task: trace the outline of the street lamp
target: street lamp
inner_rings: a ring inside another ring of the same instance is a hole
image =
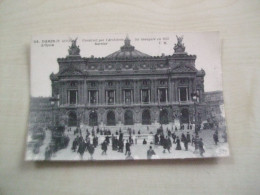
[[[52,110],[52,125],[54,128],[54,121],[55,123],[54,118],[54,109],[55,103],[60,99],[53,97],[52,96],[49,100],[51,104]]]
[[[198,123],[197,116],[197,109],[198,97],[199,97],[198,93],[194,92],[192,93],[191,94],[194,104],[195,114],[195,133],[197,133],[199,129],[198,130],[199,126],[197,123]]]

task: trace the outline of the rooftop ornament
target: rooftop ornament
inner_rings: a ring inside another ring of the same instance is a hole
[[[185,53],[185,47],[183,41],[182,43],[183,39],[183,36],[176,36],[177,38],[177,44],[175,44],[174,49],[175,53]]]
[[[76,45],[77,40],[78,38],[74,39],[75,40],[72,39],[71,41],[72,43],[68,50],[68,52],[70,56],[75,56],[79,55],[80,51],[79,46]]]

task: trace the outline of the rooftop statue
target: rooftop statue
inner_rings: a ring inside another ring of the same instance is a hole
[[[183,36],[176,36],[177,38],[177,44],[175,44],[174,49],[175,53],[184,53],[185,51],[185,47],[183,41],[182,43],[183,39]]]
[[[77,38],[73,40],[72,38],[71,42],[72,42],[71,46],[70,46],[68,51],[69,53],[69,55],[79,55],[80,51],[79,46],[76,45],[77,40],[78,38]]]

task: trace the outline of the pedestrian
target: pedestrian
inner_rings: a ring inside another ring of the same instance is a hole
[[[73,142],[72,145],[72,151],[75,152],[78,145],[78,138],[76,137]]]
[[[152,150],[152,146],[150,146],[148,151],[147,152],[147,159],[151,159],[154,154],[155,156],[155,153],[153,149]]]
[[[124,143],[124,141],[122,140],[118,140],[118,152],[119,152],[123,153]]]
[[[160,138],[160,145],[163,146],[164,142],[164,137],[163,133],[161,133]]]
[[[95,149],[95,148],[93,144],[88,144],[87,149],[90,154],[90,160],[93,160],[93,156]]]
[[[52,155],[52,152],[50,147],[48,147],[50,146],[46,147],[45,154],[45,160],[50,160]]]
[[[126,156],[130,151],[130,144],[128,140],[126,140],[125,149],[126,149],[125,154]]]
[[[119,141],[122,141],[123,139],[123,134],[120,129],[119,136]]]
[[[184,141],[186,138],[183,132],[181,135],[181,142],[185,142]]]
[[[140,129],[138,132],[139,136],[141,133]]]
[[[170,137],[168,137],[167,142],[167,149],[170,154],[170,150],[172,146],[172,145]]]
[[[83,141],[80,141],[78,149],[78,151],[77,151],[80,155],[81,160],[83,160],[83,156],[86,148],[86,145],[84,139]]]
[[[204,146],[203,148],[204,145],[202,139],[203,138],[200,138],[198,144],[199,150],[201,157],[203,157],[203,153],[205,153]]]
[[[184,144],[185,150],[188,151],[188,142],[187,138],[184,138],[183,142]]]
[[[219,141],[218,137],[218,133],[216,131],[213,135],[213,139],[216,146],[217,145]]]
[[[96,135],[93,139],[93,144],[94,148],[96,148],[98,144],[98,137]]]
[[[143,145],[146,145],[147,143],[148,142],[144,139],[143,141]]]
[[[189,144],[191,141],[190,134],[191,133],[187,132],[186,139]]]
[[[192,147],[195,143],[195,140],[194,135],[192,135],[192,139],[191,143]]]
[[[180,140],[178,136],[176,138],[176,142],[177,146],[176,144],[176,150],[181,150]]]
[[[102,151],[102,155],[106,154],[104,155],[108,154],[106,153],[107,151],[107,145],[106,141],[104,141],[101,146],[102,148],[101,147]]]
[[[105,139],[107,143],[108,146],[110,142],[110,140],[108,134]]]
[[[155,143],[155,145],[158,145],[159,141],[159,137],[157,132],[154,137]]]
[[[172,135],[174,145],[176,142],[176,136],[175,131]]]

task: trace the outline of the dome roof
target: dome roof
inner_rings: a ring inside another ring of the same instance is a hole
[[[130,40],[127,35],[127,37],[124,41],[125,44],[120,48],[120,50],[113,53],[105,57],[108,58],[132,58],[145,57],[149,57],[149,55],[141,52],[135,49],[135,47],[130,44]]]

